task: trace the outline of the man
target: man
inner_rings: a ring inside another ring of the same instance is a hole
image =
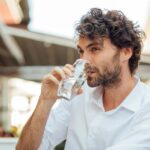
[[[102,11],[101,9],[93,8],[86,15],[82,17],[80,22],[77,26],[76,30],[78,38],[77,46],[80,58],[88,60],[90,63],[86,66],[85,71],[87,75],[87,81],[83,87],[75,92],[79,94],[69,101],[62,99],[58,99],[57,94],[58,85],[61,80],[72,75],[74,70],[72,65],[66,64],[63,69],[57,67],[48,75],[43,79],[41,93],[37,106],[33,114],[25,126],[17,146],[17,150],[48,150],[52,149],[63,140],[66,139],[65,150],[150,150],[150,88],[141,82],[135,75],[136,70],[138,66],[141,54],[142,40],[144,33],[119,11]]]

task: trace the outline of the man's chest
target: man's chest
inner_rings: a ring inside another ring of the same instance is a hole
[[[81,149],[91,150],[95,150],[99,149],[100,150],[104,150],[105,148],[110,146],[123,139],[131,129],[133,124],[134,116],[135,115],[130,112],[125,110],[120,110],[109,112],[103,112],[96,108],[94,109],[90,107],[83,106],[79,106],[76,111],[79,111],[76,113],[71,113],[74,115],[72,115],[68,131],[68,141],[74,142],[78,142],[78,144],[82,147]]]

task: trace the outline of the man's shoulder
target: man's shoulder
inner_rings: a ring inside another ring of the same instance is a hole
[[[145,118],[150,119],[150,86],[140,81],[139,86],[140,84],[139,88],[140,87],[139,89],[141,90],[137,91],[139,95],[142,95],[138,97],[136,98],[140,98],[139,105],[140,106],[138,110],[135,114],[136,121],[141,121]],[[136,123],[137,125],[137,122]]]
[[[141,86],[144,91],[144,95],[147,97],[149,97],[150,95],[150,85],[146,84],[142,82],[141,81]]]
[[[143,91],[143,105],[144,107],[149,106],[150,108],[150,85],[144,84],[146,83],[141,82],[140,85],[141,83],[141,87]]]

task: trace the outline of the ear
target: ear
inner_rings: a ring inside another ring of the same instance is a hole
[[[121,56],[123,61],[128,61],[131,57],[133,53],[132,49],[130,48],[123,48],[121,51]]]

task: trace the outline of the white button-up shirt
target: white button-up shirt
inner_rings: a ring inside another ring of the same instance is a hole
[[[42,141],[39,150],[50,150],[54,148],[58,144],[66,138],[65,150],[150,150],[150,87],[138,80],[136,85],[130,93],[124,100],[116,109],[109,111],[105,112],[103,107],[102,92],[101,87],[91,88],[85,84],[83,94],[74,97],[71,101],[67,101],[63,99],[57,101],[50,113],[45,129]]]

